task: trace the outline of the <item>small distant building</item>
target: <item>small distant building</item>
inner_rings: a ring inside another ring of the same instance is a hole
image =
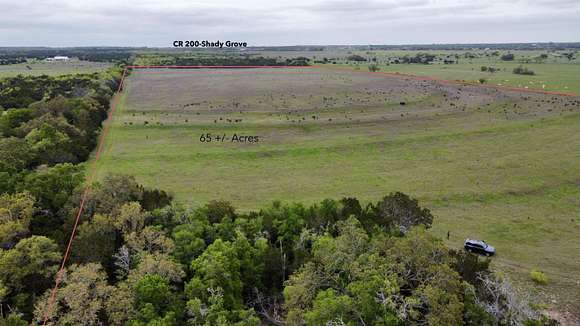
[[[49,62],[61,62],[68,61],[71,59],[67,56],[55,56],[51,58],[46,58],[45,60]]]

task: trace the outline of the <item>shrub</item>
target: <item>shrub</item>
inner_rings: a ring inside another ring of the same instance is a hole
[[[513,61],[515,57],[514,54],[510,53],[509,53],[502,55],[501,58],[502,61]]]
[[[418,53],[413,57],[411,57],[407,55],[401,58],[403,63],[409,63],[428,64],[432,62],[433,62],[436,57],[437,56],[429,53]]]
[[[527,68],[520,65],[520,66],[517,67],[513,69],[513,73],[515,74],[526,75],[535,75],[535,72]]]
[[[359,55],[351,55],[347,57],[347,60],[350,61],[359,61],[357,62],[368,61],[365,58]]]
[[[498,69],[491,66],[481,66],[481,68],[480,68],[482,72],[486,72],[493,73],[497,71]]]
[[[548,284],[548,278],[546,274],[540,271],[536,270],[532,270],[530,273],[530,276],[532,280],[533,281],[537,284],[541,285],[545,285]]]
[[[478,80],[480,84],[484,84],[488,81],[484,78],[479,78]]]
[[[370,64],[368,67],[369,71],[372,72],[376,72],[380,70],[379,66],[376,64]]]

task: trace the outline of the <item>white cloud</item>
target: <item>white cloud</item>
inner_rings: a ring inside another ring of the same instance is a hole
[[[558,41],[580,41],[580,1],[576,0],[296,0],[289,2],[266,0],[233,1],[229,0],[198,1],[128,0],[28,0],[12,1],[0,0],[0,46],[35,45],[65,46],[92,45],[170,46],[173,39],[233,39],[246,41],[253,45],[326,44],[369,44],[513,42]]]

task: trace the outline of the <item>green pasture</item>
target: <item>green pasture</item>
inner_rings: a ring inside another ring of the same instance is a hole
[[[576,58],[572,60],[562,57],[559,52],[536,51],[511,51],[515,56],[514,61],[502,61],[500,56],[509,51],[501,51],[499,56],[485,55],[485,53],[492,52],[472,51],[471,53],[479,57],[471,58],[464,57],[469,51],[370,51],[368,52],[355,52],[363,57],[376,58],[380,71],[434,77],[442,79],[475,82],[484,79],[486,84],[571,93],[580,95],[580,59]],[[434,54],[441,58],[448,56],[453,60],[457,60],[458,64],[446,64],[441,61],[436,61],[432,64],[386,64],[391,59],[406,56],[413,56],[420,52]],[[368,70],[368,63],[355,63],[346,61],[343,54],[335,64],[327,64],[328,67],[338,66],[364,70]],[[513,73],[513,69],[521,65],[534,71],[535,75],[518,75]],[[498,68],[497,72],[492,73],[480,71],[482,66]],[[538,64],[537,58],[544,53],[548,57]]]

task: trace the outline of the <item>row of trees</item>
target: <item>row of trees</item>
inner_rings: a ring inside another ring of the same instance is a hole
[[[37,76],[24,76],[22,75],[0,79],[0,107],[7,109],[20,109],[25,108],[31,104],[39,101],[51,99],[61,96],[68,98],[74,98],[91,97],[98,101],[107,103],[112,93],[115,89],[120,75],[120,70],[116,68],[106,72],[87,74],[66,75],[54,77],[45,75]]]
[[[2,57],[0,55],[0,65],[6,65],[23,63],[27,62],[26,58],[18,57],[6,57],[8,58]]]
[[[41,60],[56,56],[65,56],[78,58],[82,60],[97,62],[105,62],[128,63],[136,51],[134,48],[98,48],[84,47],[82,48],[4,48],[0,49],[0,65],[3,62],[8,62],[15,63],[15,61],[20,62],[26,62],[27,59],[32,59]]]
[[[225,54],[221,55],[202,53],[194,54],[167,54],[143,55],[139,57],[137,63],[141,65],[185,66],[308,66],[310,63],[310,59],[302,56],[291,58],[257,56],[245,54]]]

